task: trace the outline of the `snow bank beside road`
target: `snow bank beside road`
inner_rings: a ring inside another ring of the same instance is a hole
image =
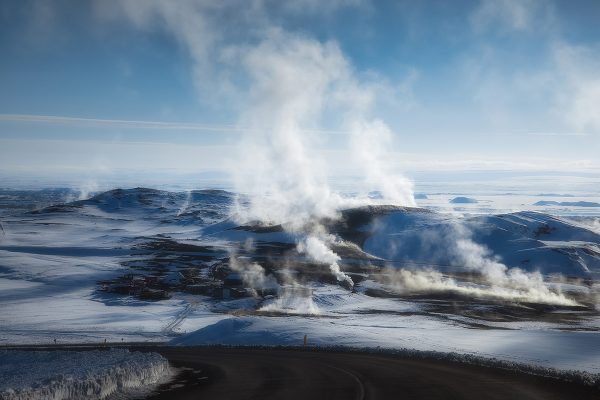
[[[171,374],[168,361],[159,354],[153,353],[130,352],[123,349],[112,349],[105,351],[0,351],[0,398],[4,400],[31,399],[103,399],[112,394],[138,390],[157,383]]]
[[[393,351],[400,349],[442,353],[451,353],[497,360],[504,362],[534,366],[538,368],[550,368],[559,371],[575,370],[600,376],[600,332],[562,331],[542,329],[469,329],[456,325],[449,325],[441,321],[420,316],[405,316],[401,318],[392,318],[388,315],[364,314],[343,316],[338,314],[335,318],[325,318],[298,316],[276,317],[230,317],[172,340],[169,344],[178,346],[215,345],[302,346],[305,333],[310,346],[373,349],[378,348]]]

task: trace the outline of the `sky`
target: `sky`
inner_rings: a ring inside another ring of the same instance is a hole
[[[420,171],[546,171],[587,174],[600,171],[600,1],[503,0],[441,1],[295,0],[149,1],[55,1],[5,0],[0,3],[0,175],[4,179],[22,176],[57,177],[71,176],[91,180],[103,175],[125,172],[141,176],[191,175],[224,177],[233,169],[255,165],[253,160],[238,162],[273,146],[271,153],[280,153],[299,142],[322,162],[329,176],[350,176],[380,155],[387,160],[385,170],[410,175]],[[366,138],[354,134],[358,126],[384,133]],[[283,131],[279,137],[261,134],[269,130]],[[289,141],[286,128],[295,132]],[[370,149],[375,140],[382,146]]]

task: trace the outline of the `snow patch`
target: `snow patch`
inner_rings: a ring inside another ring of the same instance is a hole
[[[20,351],[12,350],[0,351],[0,396],[3,400],[40,399],[103,399],[110,395],[130,393],[153,386],[172,375],[168,361],[157,353],[130,352],[124,349],[111,349],[104,351]]]
[[[224,319],[214,324],[210,325],[191,333],[172,340],[169,344],[181,346],[223,344],[251,345],[276,344],[282,345],[287,344],[293,344],[286,335],[277,335],[274,330],[262,329],[255,324],[256,318],[233,317]]]
[[[453,198],[449,202],[452,204],[475,204],[479,202],[476,199],[468,197],[461,196]]]

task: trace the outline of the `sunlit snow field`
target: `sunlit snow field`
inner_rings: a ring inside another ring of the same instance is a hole
[[[78,200],[78,190],[0,190],[0,344],[8,344],[153,341],[180,344],[205,344],[209,343],[301,345],[306,334],[309,345],[398,348],[465,353],[551,367],[600,373],[600,206],[600,195],[589,178],[576,187],[555,188],[552,192],[532,185],[496,190],[474,184],[470,191],[435,182],[416,187],[416,203],[427,211],[389,210],[345,215],[346,225],[327,225],[332,237],[329,247],[340,257],[331,261],[340,267],[339,272],[296,245],[308,243],[300,234],[274,228],[239,227],[229,215],[235,195],[226,191],[163,191],[136,189],[99,193],[87,200]],[[149,275],[157,278],[167,294],[163,299],[146,299],[139,292],[119,293],[113,289],[124,282],[133,288],[135,279],[146,279],[143,287],[150,287]],[[224,295],[226,274],[238,274],[250,292]],[[457,255],[467,245],[479,255],[475,261]],[[533,205],[539,201],[570,202],[576,205]],[[449,202],[458,197],[471,198],[477,202]],[[245,267],[232,270],[234,258]],[[353,287],[343,282],[342,276],[350,277]],[[255,263],[262,269],[247,274]],[[514,266],[524,274],[514,275]]]

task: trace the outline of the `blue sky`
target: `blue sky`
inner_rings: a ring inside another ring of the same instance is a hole
[[[251,58],[255,51],[286,49],[285,41],[303,41],[331,63],[323,67],[334,74],[337,67],[345,77],[320,93],[319,106],[294,120],[318,140],[310,142],[334,165],[333,174],[351,174],[354,167],[346,156],[345,127],[341,117],[355,110],[337,97],[358,86],[370,105],[359,108],[370,118],[384,121],[393,135],[387,149],[397,171],[496,170],[600,171],[600,1],[499,0],[495,1],[333,1],[299,0],[286,2],[229,0],[221,2],[152,0],[148,1],[3,1],[0,5],[0,171],[7,175],[25,173],[91,175],[120,170],[152,173],[160,171],[199,172],[226,170],[228,154],[242,141],[256,110],[268,112],[256,105],[262,73],[278,71]]]

